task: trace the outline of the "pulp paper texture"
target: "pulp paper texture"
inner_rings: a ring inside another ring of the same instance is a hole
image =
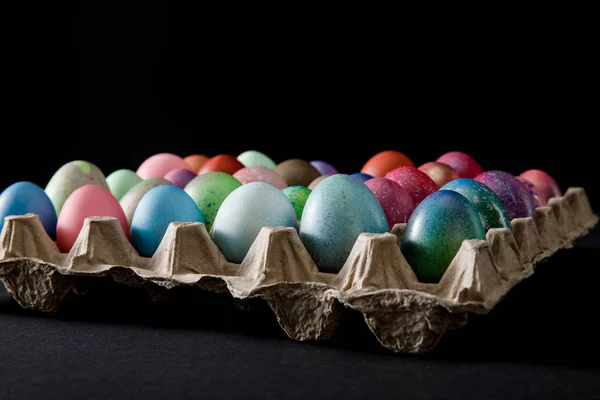
[[[56,245],[46,234],[36,214],[7,217],[0,239],[0,278],[22,307],[49,312],[56,311],[68,292],[80,290],[92,276],[109,276],[122,285],[146,288],[149,293],[184,285],[207,291],[229,293],[233,299],[259,298],[266,301],[289,337],[300,341],[326,339],[332,334],[345,307],[360,312],[369,328],[383,346],[394,352],[422,353],[432,350],[447,330],[463,326],[469,313],[485,314],[491,310],[515,284],[533,273],[535,264],[560,249],[572,246],[574,240],[588,231],[598,222],[583,188],[571,188],[561,197],[551,199],[548,206],[536,209],[536,219],[521,218],[512,220],[512,229],[490,229],[485,240],[465,240],[438,285],[420,283],[398,247],[406,224],[397,224],[390,234],[360,234],[342,270],[338,274],[320,273],[293,228],[270,227],[263,228],[243,262],[239,264],[228,263],[201,223],[172,223],[153,257],[140,257],[125,236],[117,220],[113,218],[88,218],[69,254],[61,254]]]

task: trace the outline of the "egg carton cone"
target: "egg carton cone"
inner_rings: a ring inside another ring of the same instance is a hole
[[[35,214],[7,217],[0,238],[0,278],[21,307],[48,312],[56,311],[69,292],[84,293],[91,277],[107,277],[127,287],[143,287],[149,294],[168,293],[172,288],[186,286],[195,288],[192,293],[207,291],[226,294],[236,303],[258,298],[264,300],[274,312],[281,327],[290,338],[300,341],[328,339],[335,330],[342,314],[348,308],[362,314],[365,322],[382,346],[394,352],[421,353],[433,350],[446,330],[463,327],[470,313],[486,314],[518,283],[533,274],[535,265],[561,248],[571,247],[576,239],[591,230],[598,222],[583,188],[570,188],[563,196],[551,199],[548,206],[536,209],[536,218],[518,218],[511,221],[512,228],[489,229],[485,240],[465,240],[438,284],[421,284],[400,250],[405,224],[397,224],[389,234],[360,234],[344,266],[337,274],[320,272],[293,228],[263,227],[241,265],[228,262],[210,237],[202,223],[171,223],[153,258],[140,257],[128,240],[115,218],[88,218],[70,252],[61,254]]]

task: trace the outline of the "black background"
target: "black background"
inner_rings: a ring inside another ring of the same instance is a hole
[[[596,147],[589,141],[598,135],[595,73],[598,69],[585,24],[536,26],[496,25],[483,33],[483,26],[409,24],[406,17],[392,23],[373,20],[366,23],[340,17],[338,22],[264,18],[252,20],[240,10],[218,13],[198,7],[185,9],[165,2],[149,1],[139,4],[124,2],[60,3],[12,13],[4,60],[4,125],[0,147],[0,190],[17,181],[30,180],[43,187],[61,165],[76,158],[93,162],[107,174],[119,168],[135,169],[148,156],[161,152],[236,155],[247,149],[261,150],[278,162],[292,157],[327,160],[346,173],[357,172],[368,158],[381,150],[396,149],[420,165],[450,150],[462,150],[474,156],[486,170],[501,169],[516,174],[535,167],[551,173],[562,188],[584,186],[596,211],[600,208]],[[286,338],[269,312],[240,313],[212,297],[213,309],[200,311],[206,318],[194,318],[199,311],[191,305],[182,310],[138,299],[123,307],[116,287],[114,302],[74,304],[58,315],[42,316],[22,310],[6,295],[0,297],[1,397],[62,397],[163,396],[173,390],[182,399],[196,395],[277,397],[286,390],[290,397],[326,396],[401,395],[456,397],[543,396],[547,394],[585,398],[597,392],[599,346],[595,329],[598,244],[593,235],[573,249],[557,253],[534,277],[515,288],[491,314],[473,318],[467,328],[444,339],[436,353],[421,358],[383,352],[356,315],[348,317],[341,334],[325,344],[294,343]]]

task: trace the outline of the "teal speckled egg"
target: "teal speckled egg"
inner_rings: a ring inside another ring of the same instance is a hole
[[[377,198],[365,184],[350,175],[344,174],[337,174],[326,178],[319,185],[314,188],[305,205],[300,228],[300,238],[311,256],[321,271],[336,273],[340,270],[348,257],[356,240],[361,233],[384,233],[389,231],[387,220],[384,212]]]
[[[111,193],[118,201],[133,187],[137,184],[143,180],[133,171],[128,169],[120,169],[113,172],[105,178]]]
[[[473,204],[459,193],[448,190],[439,190],[426,197],[417,207],[408,221],[401,245],[401,250],[420,282],[437,283],[441,278],[460,248],[464,240],[473,239],[485,240],[485,231],[478,214]]]
[[[302,217],[303,211],[307,200],[312,191],[308,188],[304,186],[290,186],[282,190],[282,191],[290,201],[294,208],[298,221],[300,221]]]
[[[491,228],[507,228],[511,229],[510,219],[500,198],[489,188],[483,184],[473,179],[461,178],[452,181],[443,186],[440,190],[449,190],[454,191],[462,195],[474,205],[480,217],[483,226],[486,231]]]

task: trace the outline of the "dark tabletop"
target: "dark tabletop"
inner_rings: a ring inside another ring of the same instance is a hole
[[[515,398],[591,398],[600,394],[600,343],[597,325],[598,311],[597,286],[600,279],[600,229],[596,228],[572,249],[562,250],[538,267],[534,275],[518,285],[487,315],[471,317],[466,328],[446,334],[434,352],[424,355],[393,354],[379,346],[358,315],[346,313],[335,336],[327,342],[296,342],[286,337],[264,304],[258,302],[252,310],[240,311],[219,295],[209,295],[176,309],[168,302],[151,302],[146,297],[132,295],[116,285],[111,290],[110,298],[93,295],[70,302],[57,314],[44,314],[23,310],[4,289],[0,290],[0,399],[68,398],[87,399],[128,398],[365,398]]]

